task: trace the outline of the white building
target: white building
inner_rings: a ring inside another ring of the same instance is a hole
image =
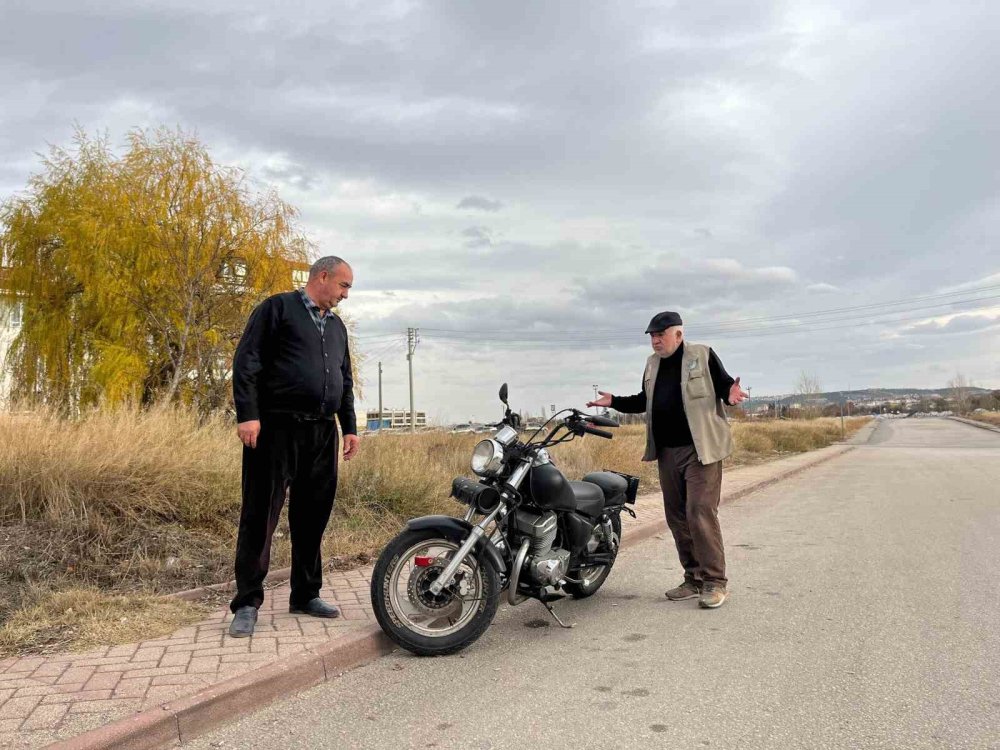
[[[7,354],[14,339],[17,335],[21,326],[23,313],[23,302],[14,295],[5,291],[4,284],[4,278],[7,268],[4,258],[0,263],[0,405],[6,404],[9,394],[11,383],[10,370],[6,362]]]
[[[366,411],[366,428],[371,431],[380,429],[391,430],[404,430],[410,427],[410,410],[382,409],[381,425],[380,423],[378,409]],[[426,412],[416,411],[414,415],[415,428],[423,428],[427,426]]]

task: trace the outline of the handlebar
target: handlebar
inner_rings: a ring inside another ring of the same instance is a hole
[[[598,426],[612,427],[616,427],[620,426],[618,422],[611,418],[598,415],[582,415],[584,420]]]
[[[613,433],[583,424],[581,424],[580,428],[583,432],[607,439],[613,439]]]

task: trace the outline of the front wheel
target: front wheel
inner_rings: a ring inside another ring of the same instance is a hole
[[[487,557],[470,553],[458,569],[452,583],[438,595],[431,593],[430,588],[460,546],[432,528],[417,531],[403,531],[386,546],[375,565],[371,582],[371,601],[376,619],[385,633],[400,646],[417,655],[446,655],[463,649],[478,639],[491,623],[499,604],[500,590],[499,573]]]
[[[614,559],[608,564],[592,566],[580,569],[576,577],[581,583],[567,583],[564,588],[573,598],[580,599],[590,597],[598,591],[609,576],[614,564]],[[615,538],[615,559],[620,548],[621,532],[621,522],[619,513],[611,516],[612,531]]]

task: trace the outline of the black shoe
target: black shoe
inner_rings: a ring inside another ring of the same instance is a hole
[[[295,614],[303,614],[316,617],[329,618],[335,618],[339,617],[341,613],[339,608],[334,605],[328,604],[318,597],[316,597],[303,606],[290,605],[289,612]]]
[[[229,628],[229,635],[236,638],[252,636],[258,615],[258,609],[252,606],[244,606],[237,609]]]

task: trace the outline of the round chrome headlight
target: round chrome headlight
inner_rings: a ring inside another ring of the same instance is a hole
[[[485,477],[496,475],[501,470],[503,463],[503,447],[496,441],[489,438],[478,443],[474,449],[471,461],[472,471],[477,475]]]

